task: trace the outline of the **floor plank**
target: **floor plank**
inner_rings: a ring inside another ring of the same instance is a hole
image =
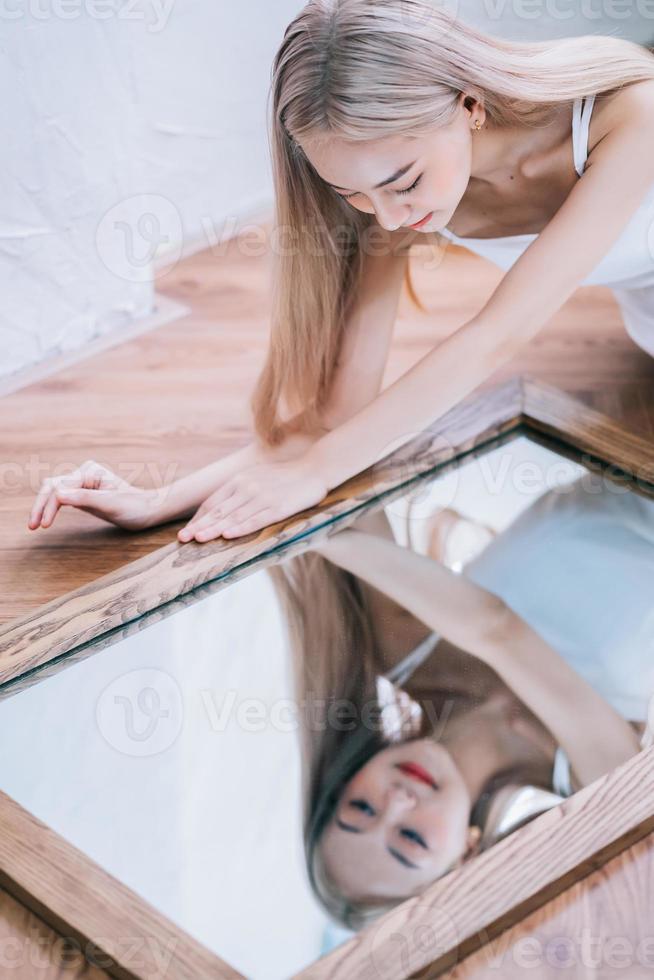
[[[112,527],[87,514],[64,508],[51,528],[29,531],[26,520],[43,477],[67,471],[87,458],[95,458],[139,484],[151,486],[170,481],[244,444],[248,438],[248,397],[262,364],[267,341],[271,265],[269,253],[253,258],[238,237],[215,255],[210,248],[186,259],[157,280],[159,290],[189,306],[191,314],[94,356],[0,400],[0,623],[5,623],[174,539],[177,523],[135,535]],[[488,383],[522,372],[556,385],[646,435],[654,435],[654,361],[635,346],[624,330],[617,305],[606,287],[585,287],[578,290],[530,345]],[[503,275],[492,263],[450,244],[436,260],[423,249],[412,259],[415,287],[430,312],[423,315],[403,294],[385,382],[393,381],[431,347],[481,308]]]
[[[449,980],[489,980],[495,976],[506,980],[521,980],[527,975],[549,980],[563,976],[586,978],[644,980],[654,973],[654,937],[652,933],[652,910],[654,906],[654,835],[650,835],[614,859],[463,961],[448,974]]]

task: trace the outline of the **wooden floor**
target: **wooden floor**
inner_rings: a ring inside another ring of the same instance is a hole
[[[449,973],[449,980],[522,980],[529,976],[543,980],[553,980],[568,977],[578,980],[645,980],[654,976],[654,936],[652,930],[654,902],[654,836],[650,835],[578,883],[464,960]]]
[[[247,442],[248,397],[263,360],[267,341],[271,256],[251,257],[236,238],[219,257],[208,250],[184,260],[158,281],[159,290],[189,306],[191,314],[98,355],[1,399],[0,624],[17,618],[39,605],[174,540],[178,523],[138,534],[118,530],[87,514],[64,508],[51,528],[31,531],[26,527],[31,504],[44,477],[67,471],[88,458],[95,458],[140,485],[162,485]],[[654,361],[635,346],[624,330],[617,305],[606,287],[581,287],[526,350],[490,382],[522,372],[555,384],[654,439]],[[430,312],[422,315],[403,294],[386,381],[392,381],[437,342],[479,310],[503,275],[492,263],[450,244],[436,257],[421,249],[412,261],[415,286]]]
[[[162,292],[189,305],[191,315],[80,363],[52,377],[5,397],[1,402],[0,589],[0,622],[7,622],[174,539],[177,524],[136,535],[114,529],[85,514],[65,509],[52,528],[30,532],[26,526],[31,504],[43,478],[93,457],[143,486],[167,482],[247,442],[247,398],[260,367],[266,347],[270,257],[249,258],[236,239],[220,258],[207,251],[185,260],[157,283]],[[654,362],[631,343],[622,326],[619,311],[607,288],[580,288],[535,341],[490,383],[514,374],[530,374],[568,391],[648,437],[654,438]],[[459,977],[516,976],[515,943],[526,936],[568,936],[576,944],[586,923],[604,935],[642,940],[645,926],[624,919],[624,895],[631,895],[630,908],[650,909],[654,845],[650,838],[511,931],[501,945],[482,950],[460,967]],[[423,315],[402,298],[387,380],[392,381],[437,342],[479,310],[501,277],[501,272],[485,260],[450,245],[434,269],[421,253],[414,259],[414,282],[430,313]],[[648,968],[642,971],[599,969],[567,970],[567,976],[650,976],[651,950]],[[560,969],[531,971],[532,976],[560,976]],[[0,908],[0,920],[7,921],[7,911]],[[493,957],[505,955],[501,965]]]

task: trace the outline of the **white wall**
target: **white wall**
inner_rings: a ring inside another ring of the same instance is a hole
[[[3,94],[0,218],[0,378],[111,335],[117,341],[134,323],[147,322],[155,307],[156,278],[161,265],[200,248],[212,247],[219,262],[221,241],[233,236],[248,220],[270,217],[272,202],[266,111],[272,58],[288,22],[303,5],[302,0],[251,0],[246,6],[219,0],[0,0],[0,83]],[[559,36],[584,33],[613,33],[645,42],[654,40],[654,0],[443,0],[449,8],[492,33],[518,38]]]
[[[0,199],[0,378],[63,352],[86,346],[92,339],[121,331],[154,311],[157,258],[173,258],[232,236],[250,216],[268,215],[273,204],[266,123],[266,107],[272,59],[287,24],[303,4],[294,0],[250,0],[246,8],[223,0],[93,0],[1,0],[0,5],[0,82],[3,93],[2,195]]]
[[[463,19],[489,33],[515,40],[540,40],[588,34],[603,34],[621,37],[647,45],[654,45],[654,0],[441,0],[447,9],[455,9]]]

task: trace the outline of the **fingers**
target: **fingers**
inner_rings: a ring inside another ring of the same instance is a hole
[[[194,535],[195,540],[202,543],[218,538],[222,535],[225,539],[238,537],[252,533],[261,529],[274,521],[275,517],[270,507],[266,507],[246,517],[242,515],[238,520],[230,518],[226,522],[224,518],[210,520],[201,528],[196,531]]]
[[[262,529],[275,522],[276,518],[271,508],[267,507],[257,513],[248,519],[231,526],[223,530],[222,534],[224,538],[229,539],[244,536]]]
[[[233,490],[229,494],[226,488],[227,496],[223,493],[217,492],[212,495],[198,511],[187,525],[177,533],[180,541],[188,541],[210,527],[215,526],[217,522],[246,502],[249,498],[248,492]],[[196,538],[200,540],[209,540],[209,538]]]
[[[28,528],[34,529],[40,526],[47,527],[51,525],[62,503],[80,506],[81,497],[76,500],[71,497],[64,499],[66,493],[83,489],[88,492],[97,492],[101,486],[118,486],[122,481],[109,470],[94,460],[87,460],[71,473],[45,479],[38,493],[28,520]],[[84,498],[84,502],[88,504],[88,498]]]
[[[52,492],[52,481],[48,478],[43,484],[37,496],[32,508],[28,522],[29,528],[35,528],[40,524],[43,514],[44,508]]]

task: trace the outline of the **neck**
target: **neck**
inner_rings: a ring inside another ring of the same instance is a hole
[[[536,126],[499,126],[491,121],[488,116],[482,128],[472,135],[471,181],[489,185],[497,185],[506,181],[508,173],[512,174],[521,173],[529,169],[529,161],[534,155],[548,150],[560,138],[558,129],[553,133],[553,127],[560,122],[562,134],[566,135],[570,128],[570,122],[562,109],[559,113],[553,112],[549,124]]]
[[[461,774],[473,803],[477,800],[489,779],[506,766],[510,761],[498,738],[497,721],[493,724],[484,705],[469,712],[464,716],[453,719],[440,741],[450,754]]]

